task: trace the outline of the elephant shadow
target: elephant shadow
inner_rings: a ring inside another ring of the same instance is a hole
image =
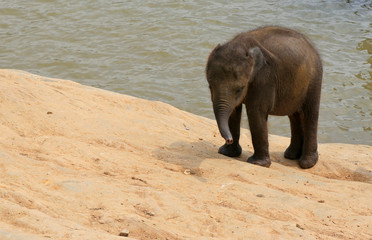
[[[203,177],[202,171],[200,167],[203,161],[207,159],[224,160],[229,160],[234,159],[240,161],[246,161],[246,157],[248,154],[235,158],[231,158],[217,153],[219,146],[205,140],[200,140],[198,141],[190,142],[186,142],[180,141],[174,142],[167,146],[162,146],[154,150],[153,155],[156,159],[160,160],[175,166],[177,169],[172,168],[169,170],[184,172],[185,174],[189,174],[197,178],[201,181],[206,181]],[[186,171],[190,171],[189,173]]]
[[[281,152],[278,151],[274,152],[270,152],[270,158],[272,163],[274,162],[280,164],[284,166],[300,169],[298,162],[298,159],[291,160],[284,157],[284,152]]]
[[[243,150],[241,156],[232,158],[223,155],[218,153],[219,146],[211,142],[204,140],[198,140],[200,141],[188,142],[180,141],[174,142],[167,146],[162,146],[154,150],[153,155],[157,159],[170,164],[176,166],[176,169],[170,167],[170,170],[183,172],[186,174],[192,175],[197,178],[201,181],[206,181],[203,177],[202,171],[200,167],[203,161],[207,159],[222,160],[234,160],[243,162],[247,162],[248,157],[254,153],[250,149],[246,150]],[[298,164],[297,161],[289,160],[284,158],[283,152],[271,152],[270,154],[272,162],[278,163],[282,165],[291,167],[298,168]]]

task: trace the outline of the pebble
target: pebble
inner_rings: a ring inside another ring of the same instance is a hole
[[[155,216],[155,213],[150,211],[146,211],[146,215],[151,216]]]
[[[120,232],[119,236],[128,237],[129,235],[129,230],[125,229],[124,229]]]
[[[305,230],[304,227],[303,227],[298,224],[296,224],[296,227],[302,230]]]

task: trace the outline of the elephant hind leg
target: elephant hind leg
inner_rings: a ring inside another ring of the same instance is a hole
[[[303,132],[303,144],[302,153],[299,162],[300,167],[305,169],[313,167],[317,163],[318,159],[318,153],[317,146],[318,148],[317,137],[317,133],[319,113],[320,99],[321,92],[322,72],[322,68],[321,61],[317,61],[317,72],[312,80],[308,90],[308,94],[302,108],[301,119],[302,126]]]
[[[286,150],[284,154],[284,157],[288,159],[298,159],[301,157],[302,153],[304,138],[302,123],[301,117],[300,113],[297,112],[289,116],[290,121],[291,133],[291,141],[289,146]]]
[[[303,113],[303,118],[301,118],[302,122],[303,130],[303,143],[302,154],[299,160],[300,167],[305,169],[313,167],[317,163],[318,159],[318,155],[317,146],[318,148],[317,139],[317,132],[319,112],[319,105],[315,104],[310,105],[312,106],[305,106]]]

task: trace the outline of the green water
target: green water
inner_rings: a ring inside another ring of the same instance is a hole
[[[190,0],[176,1],[138,1],[114,0],[56,1],[44,0],[24,1],[16,0],[8,1],[0,0],[0,68],[15,68],[46,76],[73,80],[83,84],[106,89],[143,98],[166,102],[184,110],[208,117],[213,118],[209,93],[204,73],[206,58],[213,47],[228,40],[238,33],[264,25],[277,25],[289,27],[307,34],[314,42],[322,56],[324,65],[324,75],[319,132],[319,142],[340,142],[372,145],[372,32],[372,1],[345,1],[339,0],[319,1],[194,1]],[[289,136],[289,125],[287,117],[270,117],[270,133]],[[247,128],[246,119],[242,120]]]

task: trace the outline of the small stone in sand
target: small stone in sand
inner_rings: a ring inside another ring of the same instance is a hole
[[[129,235],[129,231],[127,229],[123,229],[119,234],[119,236],[128,237]]]
[[[155,213],[150,211],[146,211],[146,213],[145,211],[146,215],[151,216],[155,216]]]
[[[304,228],[298,224],[296,224],[296,227],[302,230],[304,230]]]

